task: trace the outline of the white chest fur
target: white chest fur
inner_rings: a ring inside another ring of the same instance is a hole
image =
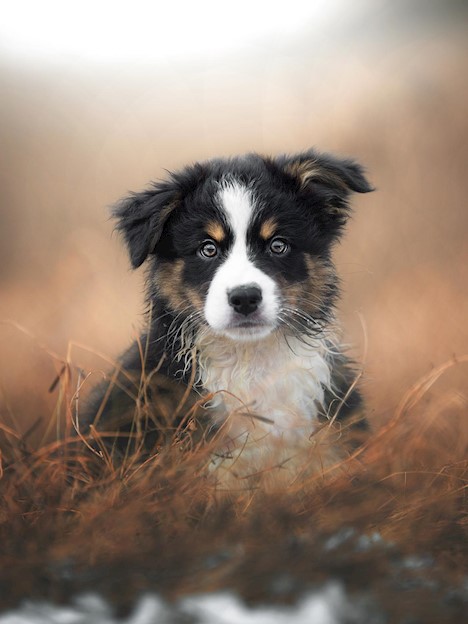
[[[330,374],[326,347],[322,341],[306,344],[298,339],[275,333],[266,338],[255,342],[239,342],[217,336],[202,336],[198,342],[199,363],[201,380],[205,389],[214,395],[212,402],[217,422],[229,421],[230,438],[236,438],[245,433],[258,440],[267,436],[293,441],[299,437],[308,436],[313,432],[319,407],[323,402],[325,388],[330,386]]]

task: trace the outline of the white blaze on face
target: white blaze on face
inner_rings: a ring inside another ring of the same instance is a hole
[[[254,210],[254,197],[250,189],[234,181],[224,182],[220,190],[218,197],[219,206],[225,213],[234,235],[234,241],[227,258],[217,270],[210,286],[205,304],[205,317],[211,328],[215,331],[237,339],[254,339],[261,338],[269,334],[275,326],[278,309],[278,299],[276,295],[276,284],[269,276],[255,266],[249,257],[247,245],[247,234]],[[262,301],[255,315],[255,322],[259,326],[248,329],[236,327],[236,314],[229,304],[228,297],[229,292],[238,286],[254,285],[261,289]]]

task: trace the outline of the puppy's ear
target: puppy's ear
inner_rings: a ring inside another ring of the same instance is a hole
[[[277,161],[284,171],[298,182],[301,188],[305,188],[311,183],[320,183],[340,191],[347,193],[351,191],[365,193],[374,190],[364,176],[364,168],[351,159],[342,159],[326,154],[319,154],[313,149],[297,155],[279,157]]]
[[[139,267],[145,260],[149,254],[153,253],[162,234],[164,226],[171,214],[178,204],[178,190],[174,182],[163,182],[159,183],[153,183],[150,189],[137,193],[132,193],[127,197],[118,202],[112,211],[112,215],[117,221],[117,228],[122,234],[127,245],[133,269]]]
[[[353,160],[337,158],[327,154],[320,154],[312,150],[297,155],[279,157],[275,162],[289,179],[294,181],[297,192],[306,198],[309,194],[312,202],[316,196],[323,200],[322,204],[325,212],[322,216],[327,225],[336,227],[337,233],[344,224],[350,212],[347,200],[351,192],[367,193],[374,190],[365,177],[363,168]]]

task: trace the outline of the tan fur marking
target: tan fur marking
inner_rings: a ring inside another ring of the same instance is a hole
[[[297,283],[293,284],[289,283],[287,279],[281,276],[278,276],[278,281],[281,287],[281,291],[286,305],[293,308],[298,307],[300,301],[302,296],[304,287],[302,283]]]
[[[190,302],[196,310],[201,311],[203,310],[204,305],[203,300],[198,291],[194,288],[187,288],[186,294]]]
[[[327,183],[343,189],[347,189],[345,182],[338,176],[332,172],[321,166],[314,160],[308,160],[306,161],[297,161],[290,164],[285,167],[286,172],[299,180],[302,188],[306,186],[309,180],[315,180],[319,182]]]
[[[294,177],[299,179],[302,187],[306,186],[308,180],[318,177],[321,171],[319,167],[317,166],[315,161],[310,160],[301,162],[299,161],[294,162],[286,166],[285,171]]]
[[[313,315],[322,312],[322,307],[326,298],[326,293],[329,285],[335,281],[335,275],[333,267],[327,263],[317,258],[313,258],[311,255],[306,255],[306,263],[309,275],[305,283],[304,301],[303,306],[304,310]]]
[[[157,278],[157,282],[160,293],[170,302],[173,309],[180,310],[186,307],[187,302],[183,295],[182,274],[184,266],[184,261],[180,259],[173,262],[162,263],[158,269]]]
[[[188,304],[192,307],[192,310],[202,311],[204,306],[203,299],[199,292],[194,288],[185,286],[182,279],[182,274],[184,266],[184,261],[180,259],[173,262],[164,263],[159,266],[157,276],[157,283],[159,291],[169,302],[174,310],[187,310]]]
[[[313,317],[322,316],[326,302],[330,285],[334,283],[335,277],[333,266],[313,256],[306,254],[305,259],[308,272],[307,278],[303,281],[291,285],[285,277],[279,276],[277,278],[283,294],[285,307],[296,308],[300,311]]]
[[[207,224],[206,231],[209,236],[217,242],[220,243],[225,239],[226,233],[221,223],[216,221],[212,221]]]
[[[277,221],[271,217],[262,223],[260,231],[260,235],[265,241],[271,238],[275,232],[277,227]]]

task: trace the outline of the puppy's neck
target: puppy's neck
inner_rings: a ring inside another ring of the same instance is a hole
[[[328,356],[329,348],[323,338],[310,339],[306,342],[278,331],[261,340],[248,342],[240,342],[221,336],[203,332],[196,339],[199,379],[205,390],[215,395],[212,403],[216,409],[218,422],[239,413],[244,417],[239,419],[239,427],[244,426],[246,412],[258,417],[264,423],[263,430],[276,434],[293,430],[313,429],[319,409],[323,403],[325,389],[331,386],[331,375]]]

